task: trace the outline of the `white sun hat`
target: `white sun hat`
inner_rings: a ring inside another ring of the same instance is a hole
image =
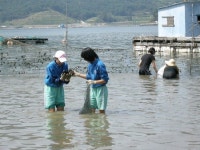
[[[59,51],[56,51],[55,55],[52,57],[57,58],[58,58],[58,60],[62,63],[66,61],[67,61],[65,52],[61,50],[57,50]]]
[[[168,60],[170,61],[165,61],[165,64],[169,66],[176,66],[175,60],[173,59]]]

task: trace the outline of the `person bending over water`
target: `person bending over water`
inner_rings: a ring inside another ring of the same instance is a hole
[[[107,84],[109,79],[105,64],[100,60],[98,56],[92,48],[87,47],[82,50],[81,55],[82,58],[89,63],[87,70],[88,70],[86,74],[82,74],[75,71],[74,70],[75,76],[77,76],[87,80],[87,83],[92,86],[90,86],[90,106],[92,110],[93,114],[97,108],[99,111],[99,113],[105,113],[106,108],[107,106],[108,90],[106,84]]]
[[[141,58],[138,65],[139,67],[139,75],[151,75],[151,73],[149,69],[149,68],[152,63],[152,67],[153,67],[155,72],[157,73],[157,68],[156,66],[154,54],[155,54],[155,50],[153,47],[149,49],[148,52],[150,54],[144,54]]]
[[[63,84],[67,84],[70,82],[62,80],[61,75],[64,71],[68,71],[68,66],[65,52],[60,50],[56,52],[54,56],[54,60],[49,63],[46,68],[46,75],[44,81],[45,84],[44,89],[44,98],[45,108],[48,109],[49,112],[55,112],[56,107],[57,109],[57,111],[64,111],[65,102],[64,93],[64,89]]]
[[[165,65],[159,69],[158,74],[159,76],[160,74],[163,78],[168,79],[174,79],[179,78],[179,68],[178,68],[174,59],[170,59],[169,61],[165,61]]]

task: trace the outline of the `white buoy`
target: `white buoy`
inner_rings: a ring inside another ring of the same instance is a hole
[[[12,40],[8,40],[7,43],[7,45],[13,45],[13,41]]]

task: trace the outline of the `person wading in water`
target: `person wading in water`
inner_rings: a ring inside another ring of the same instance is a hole
[[[82,58],[89,63],[87,70],[88,70],[86,74],[82,74],[75,71],[74,72],[75,76],[80,77],[87,80],[86,82],[90,85],[90,106],[92,110],[93,114],[94,113],[97,108],[99,111],[99,113],[103,113],[104,115],[107,106],[108,92],[108,90],[106,84],[108,83],[109,77],[106,68],[105,64],[101,61],[96,53],[92,48],[88,47],[82,50],[81,55]]]
[[[157,68],[156,66],[154,54],[155,54],[155,50],[153,47],[149,49],[148,52],[150,54],[144,54],[141,58],[138,65],[139,67],[139,75],[151,75],[151,73],[149,69],[149,68],[152,63],[152,66],[155,72],[157,73]]]

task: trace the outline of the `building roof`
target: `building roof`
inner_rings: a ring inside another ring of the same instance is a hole
[[[191,2],[187,1],[189,2],[184,2],[174,3],[174,4],[162,7],[158,8],[160,9],[158,10],[163,9],[175,6],[178,5],[176,6],[186,4],[191,3],[189,4],[194,3],[199,3],[200,5],[200,1],[196,2]]]

